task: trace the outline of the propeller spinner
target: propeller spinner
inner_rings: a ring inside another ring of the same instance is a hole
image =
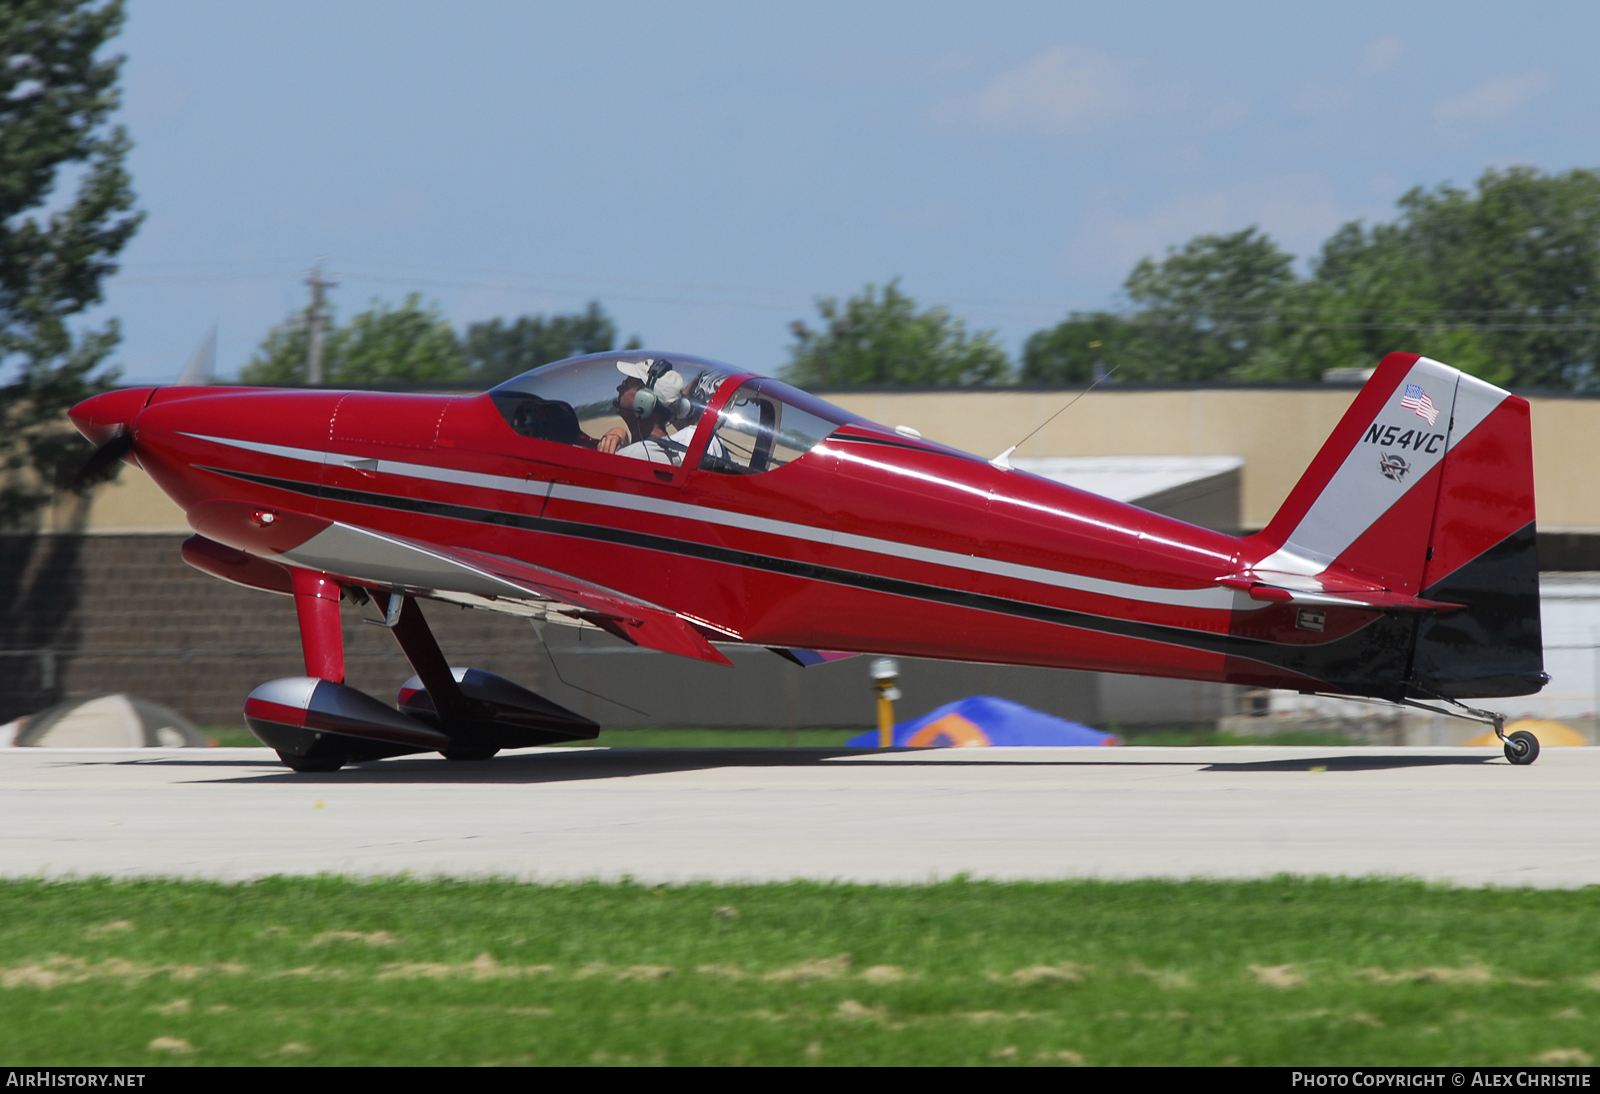
[[[99,479],[120,460],[132,451],[134,444],[132,433],[126,427],[122,427],[96,449],[75,472],[70,481],[72,489],[78,489]]]

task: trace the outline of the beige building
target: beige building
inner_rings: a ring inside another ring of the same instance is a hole
[[[1265,527],[1357,394],[1355,385],[1290,387],[1111,388],[1092,391],[1016,451],[1018,457],[1077,456],[1242,456],[1241,478],[1241,524],[1247,531]],[[875,421],[912,426],[930,438],[991,457],[1014,445],[1073,396],[1060,391],[1001,390],[980,392],[830,392],[825,397]],[[1600,494],[1592,478],[1600,468],[1600,399],[1544,397],[1531,398],[1537,500],[1540,531],[1600,535]]]

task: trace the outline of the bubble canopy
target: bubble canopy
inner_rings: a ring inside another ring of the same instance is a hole
[[[521,435],[629,458],[679,465],[699,451],[699,469],[730,474],[754,474],[772,470],[799,458],[840,425],[859,420],[855,415],[775,380],[743,372],[721,363],[687,355],[623,350],[574,358],[542,366],[499,384],[488,393],[510,426]],[[695,442],[708,408],[719,407],[703,449]],[[726,399],[719,396],[730,379],[739,385]]]

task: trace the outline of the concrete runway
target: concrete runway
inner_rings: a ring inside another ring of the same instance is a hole
[[[278,874],[503,876],[539,880],[633,877],[641,881],[823,879],[918,882],[963,873],[982,878],[1254,877],[1278,873],[1409,876],[1472,885],[1568,887],[1600,883],[1600,748],[1549,748],[1531,768],[1511,768],[1496,749],[1246,748],[976,749],[877,754],[826,750],[536,750],[504,755],[486,763],[450,763],[436,756],[394,759],[324,775],[292,775],[266,750],[0,750],[0,876],[174,876],[239,879]]]

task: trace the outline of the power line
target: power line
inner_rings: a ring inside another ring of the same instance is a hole
[[[1156,327],[1193,329],[1206,324],[1256,329],[1288,326],[1323,330],[1437,332],[1522,332],[1583,333],[1600,330],[1600,324],[1582,312],[1540,312],[1521,306],[1446,309],[1408,308],[1384,309],[1384,317],[1364,320],[1326,319],[1327,309],[1309,306],[1283,305],[1274,307],[1198,310],[1168,321],[1159,308],[1138,312],[1092,312],[1058,301],[954,297],[949,303],[983,320],[1058,321],[1076,314],[1109,314],[1114,318]],[[506,271],[484,271],[499,280],[403,276],[351,267],[342,273],[346,282],[593,298],[684,307],[716,307],[788,312],[806,308],[822,294],[785,289],[632,279],[589,279]],[[184,276],[118,276],[115,283],[132,286],[283,280],[285,273],[225,273]],[[448,269],[430,265],[386,264],[381,268],[425,271]],[[630,292],[638,287],[676,290],[669,294]],[[1521,322],[1495,321],[1515,316],[1527,317]],[[167,266],[204,265],[208,263],[162,263]]]

